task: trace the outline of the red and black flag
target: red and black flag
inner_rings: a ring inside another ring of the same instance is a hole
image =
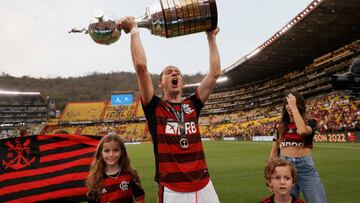
[[[99,138],[95,137],[67,134],[56,134],[54,135],[42,135],[4,139],[0,140],[0,160],[1,164],[0,171],[0,202],[20,202],[22,203],[43,201],[47,202],[54,201],[69,200],[78,201],[85,200],[87,189],[84,181],[88,174],[94,155]]]

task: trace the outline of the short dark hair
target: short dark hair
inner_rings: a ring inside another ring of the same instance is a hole
[[[173,67],[179,70],[180,69],[175,66],[169,65],[164,68],[163,69],[161,72],[158,80],[159,82],[162,81],[162,77],[164,73],[165,70],[170,67]],[[183,77],[182,73],[180,71],[181,76]]]

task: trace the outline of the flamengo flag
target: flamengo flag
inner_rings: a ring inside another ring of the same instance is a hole
[[[1,164],[0,171],[0,202],[19,202],[23,203],[43,201],[45,202],[70,198],[74,200],[85,200],[87,189],[84,181],[88,174],[99,139],[100,138],[87,136],[67,134],[56,134],[52,135],[42,135],[5,139],[0,140],[0,160]]]

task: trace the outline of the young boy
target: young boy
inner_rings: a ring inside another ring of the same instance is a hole
[[[265,198],[261,203],[303,203],[305,202],[291,195],[290,192],[292,187],[296,181],[296,169],[292,164],[285,160],[276,157],[267,162],[265,169],[265,174],[266,184],[270,190],[273,194],[269,197]]]

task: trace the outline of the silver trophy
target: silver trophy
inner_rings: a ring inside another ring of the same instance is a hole
[[[149,29],[153,35],[169,38],[200,32],[214,30],[217,26],[217,9],[215,0],[159,0],[152,5],[146,8],[145,14],[141,17],[134,20],[138,23],[138,27]],[[68,32],[85,32],[85,34],[89,34],[96,43],[107,45],[114,43],[119,39],[121,31],[117,26],[116,20],[108,17],[101,11],[94,15],[95,18],[91,21],[87,29],[73,29]]]

